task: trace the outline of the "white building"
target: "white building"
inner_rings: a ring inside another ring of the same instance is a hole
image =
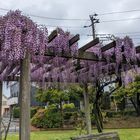
[[[9,113],[9,105],[6,103],[8,102],[8,98],[4,95],[2,97],[2,116],[7,116]]]

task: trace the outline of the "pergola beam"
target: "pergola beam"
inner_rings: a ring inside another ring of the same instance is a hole
[[[8,64],[4,63],[1,62],[0,73],[1,75],[6,68]]]
[[[69,40],[69,46],[71,46],[79,40],[80,38],[79,34],[76,35]]]
[[[95,39],[83,46],[84,47],[78,48],[80,49],[78,50],[83,52],[94,46],[99,43],[99,38],[97,38]]]
[[[140,46],[138,46],[134,49],[136,49],[136,53],[140,53]]]
[[[116,46],[116,41],[114,41],[106,45],[101,48],[101,52],[102,52],[106,51]]]
[[[79,60],[88,60],[93,61],[106,62],[106,60],[104,58],[100,59],[99,59],[97,55],[94,54],[94,52],[86,52],[82,50],[85,50],[89,48],[98,42],[99,40],[97,37],[96,39],[90,42],[86,45],[79,49],[77,54],[73,55],[70,53],[60,53],[62,52],[58,53],[58,55],[56,56],[60,57],[67,58],[71,59],[71,58]],[[116,42],[114,41],[110,43],[101,48],[102,53],[103,52],[107,50],[111,49],[111,48],[116,46]],[[70,44],[71,45],[79,40],[79,36],[78,34],[76,35],[69,40]],[[11,75],[8,76],[10,77],[3,78],[7,81],[17,81],[20,79],[17,77],[15,77]],[[55,57],[56,55],[55,52],[54,52],[49,51],[44,54],[47,56],[51,56]],[[56,30],[55,30],[51,33],[50,37],[51,35],[50,39],[54,39],[54,38],[56,35]],[[136,50],[137,55],[139,52],[140,54],[140,46],[138,46],[135,48]],[[2,70],[5,66],[6,68],[6,65],[2,63],[2,68],[1,66]],[[115,58],[112,58],[112,62],[115,62]],[[140,63],[137,59],[137,62],[135,62],[139,65]],[[34,70],[34,68],[32,68],[31,72],[35,71]],[[133,65],[133,62],[130,63]],[[125,61],[122,63],[126,63]],[[40,67],[39,65],[38,63],[38,67]]]
[[[52,31],[50,35],[48,37],[48,43],[49,43],[58,35],[57,30],[53,30],[55,31]]]
[[[73,55],[70,53],[65,54],[67,53],[60,53],[62,52],[58,53],[57,51],[57,56],[59,57],[68,58],[78,59],[85,60],[95,61],[99,61],[98,55],[97,57],[93,52],[84,52],[78,51],[78,54]],[[45,56],[56,56],[56,54],[53,52],[48,51],[48,52],[45,53]],[[99,60],[102,61],[106,61],[104,60]]]

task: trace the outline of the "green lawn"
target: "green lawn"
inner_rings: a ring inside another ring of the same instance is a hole
[[[70,140],[69,138],[73,136],[79,135],[78,134],[78,132],[76,131],[42,131],[40,132],[32,132],[31,135],[31,140]],[[140,129],[117,129],[113,130],[104,130],[107,131],[117,131],[119,133],[121,140],[140,140]],[[11,135],[9,134],[8,140],[18,140],[18,135],[16,134],[11,134]]]

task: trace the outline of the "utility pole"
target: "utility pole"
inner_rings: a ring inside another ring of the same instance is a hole
[[[92,27],[92,31],[93,41],[96,37],[96,33],[95,26],[96,23],[99,23],[99,19],[97,19],[98,14],[97,16],[96,12],[94,15],[89,15],[91,21],[91,25],[87,26],[83,26],[85,27],[83,28]]]

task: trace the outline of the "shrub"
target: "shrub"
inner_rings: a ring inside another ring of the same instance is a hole
[[[73,112],[78,110],[76,109],[74,104],[72,103],[68,104],[64,104],[63,107],[64,112]]]
[[[46,126],[46,115],[45,115],[47,111],[46,109],[39,109],[35,115],[33,117],[31,121],[31,124],[36,127],[39,128],[45,128]]]
[[[14,107],[13,110],[13,118],[19,118],[20,116],[20,108],[18,107]],[[30,113],[31,117],[31,118],[36,114],[38,109],[42,107],[31,107],[30,112],[31,110],[31,115]]]
[[[36,114],[38,109],[40,108],[36,107],[32,107],[31,110],[31,115],[30,113],[31,117],[31,118]]]
[[[91,123],[95,125],[95,115],[93,114],[91,114]]]
[[[56,106],[54,105],[49,106],[47,109],[41,109],[37,111],[37,112],[32,119],[31,122],[32,125],[38,128],[57,128],[61,126],[61,119],[62,121],[61,115]]]
[[[18,107],[14,107],[13,110],[13,118],[19,118],[20,116],[20,108]]]
[[[63,109],[71,109],[75,108],[75,107],[74,103],[69,103],[71,104],[65,104],[63,105]]]
[[[79,115],[78,114],[77,112],[64,112],[64,120],[68,120],[72,118],[72,117],[75,118]]]

